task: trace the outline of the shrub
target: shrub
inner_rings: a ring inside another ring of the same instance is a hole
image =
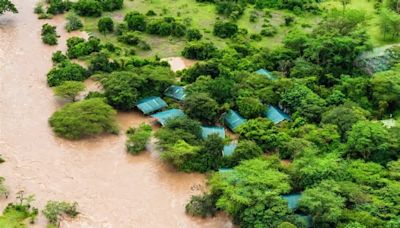
[[[110,62],[107,56],[103,53],[97,53],[90,61],[89,70],[92,74],[95,72],[101,71],[110,73],[111,72],[117,68],[117,64],[113,62]]]
[[[47,75],[47,81],[49,86],[57,86],[61,84],[62,82],[67,81],[82,81],[88,78],[88,74],[87,70],[78,64],[73,63],[69,61],[65,61],[60,64],[52,69]]]
[[[219,107],[217,102],[214,99],[210,98],[208,94],[202,93],[198,93],[200,94],[195,94],[190,96],[185,99],[184,104],[184,111],[192,118],[202,121],[206,121],[210,123],[213,123],[216,119],[219,111]]]
[[[147,23],[144,15],[136,11],[134,11],[125,15],[124,20],[127,24],[127,26],[130,30],[139,31],[145,31]]]
[[[45,13],[43,6],[43,3],[41,2],[37,2],[34,9],[34,13],[37,14],[41,14]]]
[[[124,32],[122,35],[118,36],[118,41],[129,45],[137,45],[139,43],[140,39],[137,33],[135,32]]]
[[[215,23],[213,31],[213,34],[221,38],[228,38],[232,37],[238,33],[238,27],[235,23],[231,22],[225,22],[219,21]]]
[[[101,16],[102,12],[102,5],[99,1],[95,0],[77,0],[79,1],[75,3],[74,8],[77,14],[81,16],[97,17]]]
[[[114,30],[114,23],[111,17],[104,17],[100,19],[99,18],[98,24],[98,28],[99,32],[104,34],[108,33],[112,33]]]
[[[171,35],[177,37],[181,37],[185,35],[186,33],[186,28],[183,24],[176,22],[175,18],[169,17],[164,17],[166,18],[151,21],[148,25],[147,28],[147,32],[151,34],[162,36],[167,36]]]
[[[186,46],[182,52],[182,56],[187,57],[185,58],[191,59],[204,60],[212,58],[216,56],[218,50],[217,49],[212,42],[195,42],[191,43],[187,46]]]
[[[55,95],[63,98],[72,100],[74,102],[76,97],[80,92],[84,91],[85,87],[84,83],[76,81],[64,81],[62,84],[54,88],[54,91]]]
[[[68,104],[53,114],[49,119],[49,123],[55,133],[59,136],[69,139],[79,139],[84,137],[97,135],[104,132],[111,133],[118,133],[118,129],[116,121],[116,111],[114,110],[100,98],[94,98]]]
[[[53,63],[60,63],[66,60],[67,60],[67,56],[65,55],[60,51],[55,51],[57,52],[53,53],[52,58]]]
[[[49,201],[45,204],[45,208],[43,211],[44,216],[48,219],[49,223],[55,225],[59,225],[60,220],[60,216],[65,215],[66,215],[72,218],[75,218],[79,213],[77,209],[78,204],[76,202],[72,203],[65,202]]]
[[[68,6],[67,1],[59,0],[48,0],[48,4],[49,4],[47,9],[47,13],[53,15],[60,14],[64,13],[65,9],[66,11]]]
[[[100,51],[100,42],[99,38],[91,37],[86,41],[82,38],[76,37],[72,37],[67,40],[67,45],[68,49],[67,52],[67,56],[71,59],[80,57],[88,55],[94,52],[96,52]]]
[[[239,98],[239,100],[237,102],[238,109],[240,114],[244,117],[249,119],[259,117],[264,110],[265,108],[264,106],[258,98],[250,97],[242,97],[244,98]]]
[[[186,33],[186,36],[189,41],[200,40],[202,37],[202,35],[198,29],[188,29]]]
[[[152,127],[146,124],[142,124],[137,128],[129,128],[127,131],[127,138],[126,145],[125,143],[128,152],[132,154],[137,154],[142,151],[146,149],[146,146],[151,135]]]
[[[247,160],[255,158],[261,156],[263,153],[262,149],[253,141],[249,140],[241,140],[238,144],[233,153],[231,158],[232,160],[235,165],[239,164],[239,162],[243,160]]]
[[[205,195],[192,196],[185,208],[186,209],[186,213],[192,216],[197,216],[205,218],[206,217],[211,217],[215,215],[217,211],[217,209],[215,205],[216,201],[216,197],[211,194],[203,194]]]
[[[83,24],[82,22],[77,15],[73,13],[69,13],[66,17],[67,22],[66,27],[65,27],[68,32],[74,31],[83,28]]]
[[[123,7],[124,0],[99,0],[102,6],[102,9],[105,11],[112,11],[122,9]]]
[[[57,40],[58,36],[56,32],[56,26],[53,26],[47,23],[42,26],[41,36],[42,34],[42,39],[43,43],[50,45],[55,45],[59,42]]]

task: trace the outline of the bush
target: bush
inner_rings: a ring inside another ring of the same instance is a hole
[[[139,31],[144,31],[146,30],[146,26],[147,24],[146,19],[144,15],[136,11],[134,11],[125,15],[124,20],[127,24],[127,26],[130,30]]]
[[[78,64],[73,63],[69,61],[65,61],[60,64],[52,69],[47,75],[47,81],[49,86],[57,86],[61,84],[62,82],[67,81],[82,81],[88,78],[88,74],[87,70]]]
[[[127,138],[126,145],[125,143],[128,152],[132,154],[137,154],[140,152],[144,151],[146,148],[146,146],[151,135],[152,127],[146,124],[142,124],[137,128],[129,128],[127,131]]]
[[[202,37],[202,35],[198,29],[188,29],[186,33],[186,36],[189,41],[200,40]]]
[[[52,58],[53,63],[60,63],[66,60],[67,60],[67,56],[65,55],[60,51],[55,51],[57,52],[53,53]]]
[[[50,45],[55,45],[59,42],[57,40],[58,36],[56,32],[56,26],[53,26],[47,23],[42,26],[41,34],[43,43]]]
[[[40,14],[38,15],[45,13],[43,6],[43,3],[41,2],[37,2],[35,6],[34,11],[35,14]]]
[[[72,37],[67,40],[67,46],[68,48],[67,52],[67,56],[71,59],[80,57],[88,55],[94,52],[96,52],[100,51],[100,42],[99,38],[91,37],[86,41],[82,38],[76,37]]]
[[[82,22],[77,15],[73,13],[69,13],[66,17],[67,22],[66,27],[65,27],[68,32],[79,30],[79,29],[83,28],[83,24]]]
[[[60,220],[59,220],[62,215],[66,215],[72,218],[75,218],[79,213],[77,209],[78,204],[76,202],[72,203],[65,202],[49,201],[48,201],[43,212],[44,216],[48,219],[49,223],[55,225],[59,225]]]
[[[59,0],[48,0],[48,6],[47,13],[53,15],[65,13],[63,12],[68,9],[68,5],[67,1]]]
[[[89,70],[92,74],[95,72],[101,71],[110,73],[114,70],[117,69],[117,64],[113,62],[110,62],[107,56],[103,53],[97,53],[90,61]]]
[[[193,196],[192,196],[185,208],[186,209],[186,213],[192,216],[198,216],[203,218],[207,217],[211,217],[215,215],[217,211],[217,209],[215,205],[216,201],[216,197],[211,194],[203,194],[205,195]]]
[[[108,33],[112,33],[114,30],[114,23],[111,17],[104,17],[100,19],[99,18],[98,24],[98,28],[99,32],[104,34]]]
[[[261,114],[265,109],[265,107],[258,98],[250,97],[242,97],[244,98],[239,98],[239,100],[237,102],[238,109],[240,114],[244,117],[248,119],[259,117]]]
[[[193,42],[195,43],[191,43],[187,46],[186,46],[182,52],[182,56],[183,56],[189,59],[204,60],[209,59],[215,57],[218,51],[214,44],[210,42]]]
[[[263,153],[262,149],[253,141],[249,140],[241,140],[238,144],[233,153],[231,158],[233,163],[236,165],[240,163],[239,162],[243,160],[247,160],[255,158],[261,156]]]
[[[77,0],[79,1],[75,3],[74,8],[77,14],[81,16],[97,17],[101,16],[102,12],[102,5],[99,1],[95,0]]]
[[[55,95],[63,98],[72,100],[74,102],[76,97],[80,92],[84,91],[85,87],[84,83],[75,81],[65,81],[60,85],[54,88],[54,91]]]
[[[194,94],[186,98],[184,102],[184,110],[190,117],[201,121],[205,121],[210,123],[214,123],[216,120],[218,116],[219,108],[218,104],[214,99],[210,98],[208,94],[202,93],[198,93],[200,94]]]
[[[135,32],[124,32],[123,34],[118,36],[118,41],[129,45],[135,45],[139,44],[140,39],[137,33]]]
[[[123,7],[124,0],[100,0],[102,7],[103,10],[106,11],[112,11],[122,9]]]
[[[69,139],[80,139],[84,137],[98,135],[104,132],[111,133],[118,133],[118,129],[116,121],[116,111],[114,110],[100,98],[94,98],[68,104],[53,114],[49,119],[49,123],[55,133],[59,136]]]
[[[171,35],[177,37],[181,37],[185,35],[186,33],[186,28],[183,24],[176,22],[174,18],[170,17],[166,17],[162,19],[155,20],[149,23],[147,27],[147,32],[151,34],[162,36],[167,36]]]
[[[238,33],[238,27],[235,23],[231,22],[225,22],[219,21],[215,23],[213,31],[213,34],[221,38],[228,38],[232,37]]]

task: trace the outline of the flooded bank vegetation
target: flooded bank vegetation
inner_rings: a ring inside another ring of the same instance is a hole
[[[312,0],[280,1],[244,0],[240,1],[172,0],[159,1],[87,0],[70,1],[49,0],[35,9],[41,19],[68,12],[67,31],[83,29],[91,34],[88,39],[75,36],[66,39],[67,50],[53,53],[53,68],[47,73],[47,83],[57,97],[70,101],[58,109],[49,119],[49,124],[56,136],[72,140],[84,140],[107,133],[119,134],[117,112],[135,115],[140,111],[144,119],[160,123],[154,133],[159,158],[176,171],[188,173],[205,173],[208,177],[208,188],[199,194],[191,197],[185,208],[188,215],[206,218],[224,213],[239,227],[346,227],[399,227],[400,173],[400,47],[395,43],[399,41],[400,29],[397,24],[400,13],[392,0],[316,1]],[[145,151],[152,136],[152,127],[144,123],[128,128],[126,135],[125,149],[139,159],[139,153]],[[362,55],[384,44],[394,44],[388,47],[392,56],[385,60],[388,68],[370,73],[355,63]],[[43,212],[51,224],[57,225],[63,214],[74,218],[78,214],[76,204],[50,201]],[[169,64],[160,58],[179,55],[197,62],[174,73]],[[46,23],[43,27],[43,43],[57,45],[56,28]],[[85,93],[84,82],[89,79],[94,80],[102,86],[98,91]],[[23,220],[37,215],[37,210],[21,204],[27,211]],[[174,116],[168,118],[164,111],[174,111]],[[177,88],[173,94],[166,93],[170,88]],[[11,213],[16,213],[15,205],[11,204]],[[389,118],[392,124],[386,124]]]

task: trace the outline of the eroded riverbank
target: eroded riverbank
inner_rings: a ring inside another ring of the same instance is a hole
[[[230,221],[224,217],[204,220],[194,219],[185,215],[184,206],[190,195],[200,191],[192,186],[204,185],[204,175],[175,173],[158,160],[157,154],[148,152],[138,156],[131,156],[124,152],[124,135],[101,137],[75,142],[55,138],[47,123],[49,116],[61,105],[46,84],[46,74],[51,67],[51,54],[65,46],[66,35],[63,28],[63,21],[60,16],[48,22],[58,26],[58,32],[62,37],[57,47],[50,47],[42,44],[40,38],[41,25],[46,21],[39,21],[33,13],[34,0],[15,0],[20,13],[16,15],[8,14],[0,17],[0,90],[2,91],[0,99],[0,152],[8,162],[0,165],[0,176],[4,176],[11,191],[9,200],[13,200],[16,192],[22,190],[36,196],[35,206],[42,208],[47,200],[57,200],[78,201],[82,214],[80,218],[72,223],[65,223],[64,227],[230,227]],[[149,120],[138,114],[122,113],[118,117],[122,132],[127,128]],[[40,216],[36,227],[44,227],[46,222]],[[1,200],[0,205],[2,209],[9,201]]]

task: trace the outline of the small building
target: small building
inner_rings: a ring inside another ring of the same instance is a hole
[[[149,114],[166,107],[167,105],[167,104],[164,100],[159,97],[147,97],[137,102],[136,106],[139,110],[145,114]]]
[[[284,198],[288,203],[288,207],[292,210],[296,209],[298,206],[299,201],[301,197],[301,193],[291,193],[293,194],[283,195],[282,194],[282,198]]]
[[[289,115],[288,115],[278,108],[274,106],[271,105],[270,104],[264,113],[264,117],[268,119],[274,123],[275,124],[277,124],[285,120],[290,121],[291,119]]]
[[[186,96],[184,87],[175,85],[173,85],[166,89],[166,91],[164,93],[165,96],[172,98],[179,101],[183,101],[184,100]]]
[[[246,122],[246,119],[245,119],[241,116],[235,111],[234,110],[230,110],[224,114],[224,121],[227,126],[233,131],[235,132],[236,129],[241,125]]]
[[[150,116],[156,119],[162,126],[164,126],[168,120],[168,119],[172,119],[178,117],[183,116],[185,115],[183,111],[179,109],[170,109],[168,110],[156,113]]]
[[[209,136],[213,134],[216,134],[222,138],[225,138],[225,131],[223,127],[219,127],[215,126],[211,127],[203,127],[205,126],[201,127],[202,131],[202,138],[205,139]]]
[[[265,69],[262,68],[258,70],[254,73],[256,73],[260,75],[266,76],[267,78],[271,80],[275,80],[277,79],[275,75],[273,75],[273,73]]]
[[[235,143],[231,143],[229,144],[224,146],[224,147],[222,152],[223,156],[227,157],[225,156],[231,156],[234,152],[237,146],[237,144]]]

